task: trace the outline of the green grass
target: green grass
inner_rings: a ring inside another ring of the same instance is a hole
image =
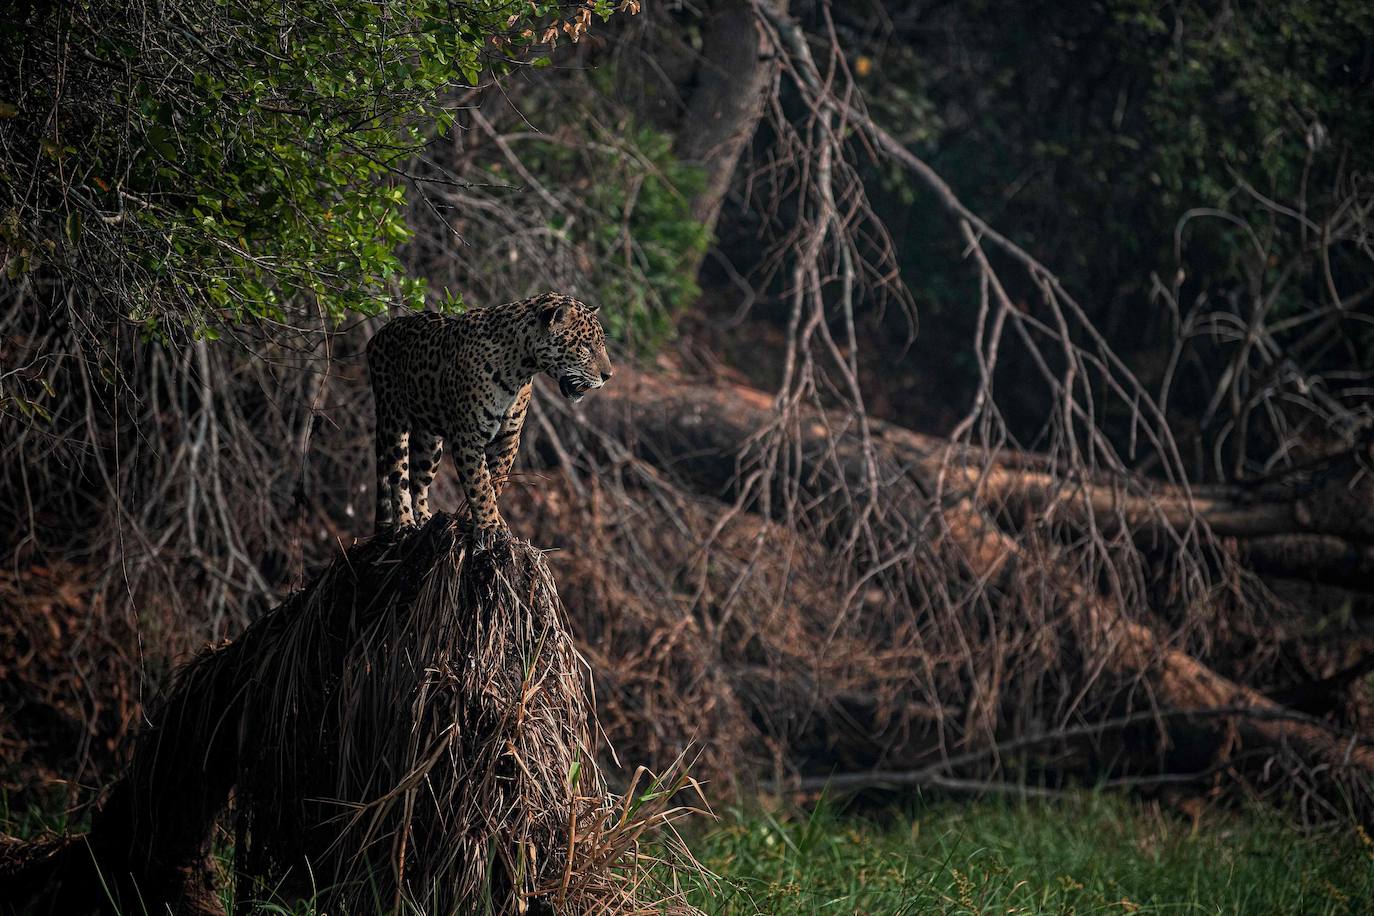
[[[1185,818],[1122,797],[1086,794],[1056,802],[945,801],[899,812],[888,810],[868,817],[839,813],[832,805],[785,813],[731,810],[712,826],[698,825],[685,833],[691,850],[717,879],[687,881],[688,900],[710,914],[1090,914],[1135,913],[1204,914],[1374,914],[1374,841],[1355,825],[1303,833],[1273,812],[1257,809],[1244,815],[1208,814],[1196,828]],[[0,828],[23,834],[41,826],[31,814],[9,811],[0,803]],[[287,913],[279,907],[257,911]]]
[[[1117,797],[1087,795],[1059,803],[944,802],[901,817],[885,816],[882,823],[834,813],[824,806],[808,814],[730,813],[715,829],[688,839],[694,854],[721,879],[714,887],[692,886],[690,901],[712,914],[905,914],[1276,913],[1331,914],[1374,912],[1374,843],[1356,826],[1306,835],[1267,812],[1206,818],[1195,832],[1189,821]]]

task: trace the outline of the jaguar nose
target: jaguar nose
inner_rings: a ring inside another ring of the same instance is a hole
[[[614,373],[614,369],[604,369],[606,370],[601,370],[600,374],[601,380],[603,383],[607,381],[612,377]]]

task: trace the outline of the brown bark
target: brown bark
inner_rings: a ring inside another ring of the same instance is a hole
[[[677,139],[677,153],[682,160],[705,168],[706,184],[692,202],[693,218],[713,231],[742,151],[753,135],[764,110],[765,92],[776,74],[777,65],[767,53],[752,5],[746,0],[718,0],[702,31],[702,55],[697,74],[697,85],[692,94]]]
[[[1374,749],[1369,744],[1343,740],[1317,722],[1302,720],[1254,689],[1225,678],[1190,655],[1164,644],[1149,628],[1128,618],[1124,610],[1094,591],[1069,568],[1048,570],[1079,639],[1104,656],[1106,673],[1124,680],[1143,678],[1161,706],[1180,709],[1244,708],[1254,713],[1217,719],[1218,728],[1231,728],[1248,746],[1293,747],[1310,763],[1341,767],[1354,765],[1374,773]],[[772,422],[771,399],[762,392],[731,384],[699,385],[626,372],[587,409],[594,422],[639,445],[639,454],[650,462],[673,470],[709,494],[731,491],[737,463],[751,437]],[[1039,569],[1056,561],[1030,556],[967,496],[957,492],[978,482],[946,474],[945,492],[952,495],[941,508],[944,530],[960,550],[970,573],[986,581],[1003,580],[1020,568]],[[921,494],[934,492],[948,445],[891,425],[878,425],[875,442],[887,511],[909,514],[913,526],[921,525],[932,506]],[[855,436],[827,442],[827,426],[820,416],[799,425],[804,475],[816,475],[818,490],[831,483],[854,493],[865,474],[864,450]],[[834,480],[833,464],[819,459],[833,448],[845,480]]]
[[[1325,583],[1353,589],[1374,590],[1374,545],[1356,543],[1336,536],[1323,534],[1301,534],[1250,538],[1241,543],[1239,550],[1243,561],[1262,575]]]
[[[1254,494],[1241,487],[1212,486],[1186,491],[1180,487],[1136,484],[1148,495],[1127,494],[1122,487],[1060,479],[1049,472],[993,466],[985,471],[978,466],[958,469],[968,485],[977,485],[1004,498],[1037,508],[1056,502],[1075,504],[1099,517],[1120,512],[1131,526],[1166,524],[1181,530],[1202,519],[1216,535],[1249,538],[1316,533],[1337,541],[1303,546],[1308,555],[1321,554],[1334,569],[1369,567],[1374,550],[1357,542],[1370,540],[1370,518],[1374,513],[1374,497],[1354,467],[1328,474],[1319,482],[1294,493],[1273,489]],[[1275,544],[1264,551],[1273,556]]]
[[[1065,480],[1049,472],[1014,469],[994,465],[986,468],[974,466],[954,468],[950,471],[966,487],[978,487],[984,493],[1001,500],[1034,509],[1041,509],[1056,503],[1087,512],[1100,521],[1107,521],[1119,514],[1130,527],[1166,525],[1183,530],[1201,519],[1218,535],[1243,537],[1293,533],[1303,531],[1303,515],[1297,502],[1281,500],[1249,500],[1241,493],[1188,494],[1177,488],[1162,489],[1147,496],[1127,494],[1122,487]]]

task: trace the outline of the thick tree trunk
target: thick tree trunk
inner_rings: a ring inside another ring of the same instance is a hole
[[[753,7],[747,0],[717,0],[702,32],[702,55],[697,74],[697,85],[691,96],[676,142],[679,158],[705,168],[706,184],[692,202],[693,217],[713,232],[740,157],[764,113],[765,91],[776,76],[777,64],[764,45]]]

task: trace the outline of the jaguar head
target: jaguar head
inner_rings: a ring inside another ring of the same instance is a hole
[[[602,387],[612,376],[614,371],[606,351],[604,332],[595,314],[598,309],[571,297],[550,293],[536,299],[535,308],[539,329],[538,351],[540,364],[544,371],[557,381],[562,395],[576,403],[589,391]]]

